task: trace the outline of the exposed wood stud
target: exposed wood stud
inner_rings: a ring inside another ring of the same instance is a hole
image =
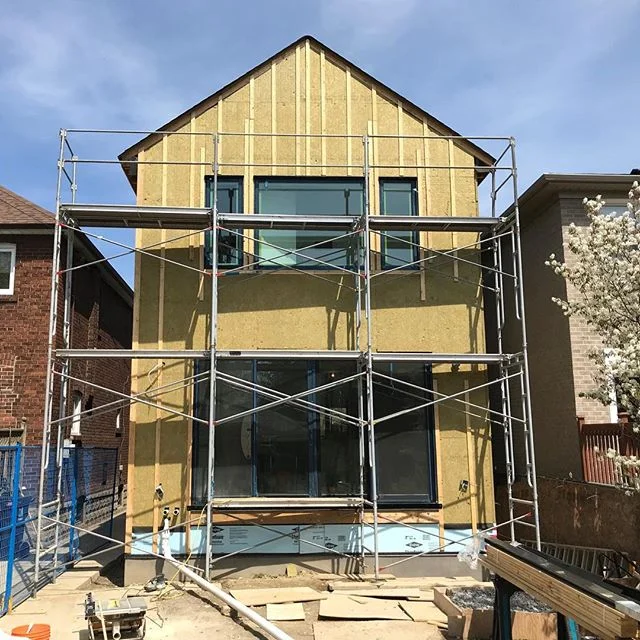
[[[306,167],[305,171],[306,175],[310,175],[311,153],[311,139],[308,134],[311,134],[311,67],[310,44],[308,40],[305,43],[305,57],[304,61],[305,71],[305,89],[304,93],[305,99],[305,132],[307,136],[305,139],[305,161]]]
[[[398,120],[397,124],[398,132],[398,156],[400,166],[405,164],[404,157],[404,149],[403,126],[404,114],[402,104],[399,100],[397,103]],[[399,169],[399,175],[403,176],[406,170],[401,166]]]
[[[301,131],[300,125],[301,111],[301,89],[300,66],[300,47],[296,47],[295,52],[295,123],[294,132],[298,135]],[[299,137],[295,137],[295,153],[296,175],[301,175],[300,164],[300,145],[301,141]]]
[[[322,135],[326,135],[327,131],[326,120],[327,122],[326,107],[326,59],[325,52],[321,50],[320,55],[320,108],[321,130]],[[321,171],[322,175],[327,175],[327,170],[326,166],[327,162],[327,139],[322,137],[321,142]]]
[[[277,66],[274,60],[271,65],[271,123],[272,131],[277,131],[277,75],[276,77],[277,70]],[[277,164],[277,136],[271,136],[271,159],[273,165]],[[275,166],[272,169],[273,176],[277,174],[278,170]]]
[[[348,137],[346,142],[347,150],[347,158],[346,163],[349,167],[347,173],[350,177],[353,171],[351,167],[353,163],[352,152],[352,138],[350,137],[352,133],[352,106],[351,83],[351,72],[348,67],[345,72],[346,92],[346,132]]]
[[[471,512],[471,517],[472,531],[475,535],[478,529],[478,500],[479,496],[478,483],[476,472],[476,456],[474,444],[474,435],[472,431],[471,417],[468,411],[465,414],[465,426],[467,446],[468,469],[469,479],[469,492]],[[470,399],[469,388],[470,387],[469,380],[464,380],[464,386],[465,392],[464,397],[465,405],[469,406]]]
[[[440,422],[440,406],[438,402],[434,406],[434,435],[436,458],[436,467],[438,499],[445,505],[444,488],[444,470],[442,458],[442,448]],[[439,547],[446,544],[444,527],[445,521],[444,509],[438,510],[438,518],[440,542]],[[432,385],[435,398],[438,398],[438,381],[434,377]]]

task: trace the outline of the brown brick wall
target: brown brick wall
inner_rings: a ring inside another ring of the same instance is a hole
[[[25,444],[40,444],[42,437],[49,313],[52,235],[0,235],[0,242],[16,244],[16,270],[14,296],[0,296],[0,429],[25,424]],[[71,346],[75,348],[131,348],[131,310],[104,280],[96,266],[74,271]],[[94,415],[84,418],[81,424],[82,446],[115,447],[119,449],[119,458],[126,474],[129,409],[125,406],[122,411],[122,435],[117,437],[115,411],[99,415],[98,406],[116,398],[109,393],[91,389],[87,384],[71,382],[69,391],[79,390],[83,395],[83,407],[93,394]],[[125,393],[130,390],[130,365],[128,360],[73,360],[70,375]],[[62,301],[59,306],[58,343],[61,346]],[[78,250],[73,260],[76,264],[82,259]],[[63,434],[67,438],[71,427],[68,423]],[[53,415],[58,416],[56,401]],[[57,401],[59,386],[53,395]],[[70,402],[66,414],[72,413]]]
[[[610,415],[609,408],[597,401],[586,398],[578,397],[580,393],[588,391],[595,387],[592,375],[593,365],[588,356],[589,350],[602,348],[601,341],[587,325],[583,319],[573,316],[569,320],[573,369],[573,376],[576,398],[576,414],[585,418],[586,422],[593,422],[598,423],[610,421]],[[572,223],[580,227],[586,227],[589,219],[585,216],[581,198],[561,198],[563,241],[568,242],[568,228]],[[576,292],[570,285],[567,292],[569,301],[575,298]],[[575,259],[571,253],[567,252],[565,259],[571,266]]]

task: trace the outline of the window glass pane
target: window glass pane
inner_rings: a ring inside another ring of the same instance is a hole
[[[11,280],[12,253],[7,251],[0,251],[0,289],[9,289]]]
[[[279,180],[271,178],[256,180],[256,199],[257,213],[270,214],[305,215],[357,215],[363,212],[363,180],[306,179],[308,178]],[[262,230],[257,232],[257,238],[276,246],[272,247],[265,244],[257,244],[258,256],[270,260],[262,266],[268,267],[293,265],[306,268],[322,268],[328,266],[314,261],[317,259],[329,264],[345,267],[354,263],[355,236],[347,238],[338,238],[342,232],[326,231]],[[320,242],[320,246],[302,250],[304,256],[288,253],[292,250],[299,250]]]
[[[381,180],[381,214],[386,215],[417,215],[416,196],[416,184],[414,180]],[[417,248],[406,242],[417,243],[418,233],[410,231],[393,231],[385,233],[383,240],[383,266],[388,267],[395,267],[404,265],[417,260]]]
[[[284,404],[272,409],[265,410],[256,414],[256,466],[258,495],[266,496],[309,495],[309,412],[303,408]],[[291,395],[308,389],[308,363],[304,361],[257,361],[257,384]],[[272,402],[273,398],[267,398],[258,394],[257,406]]]
[[[252,416],[247,416],[216,427],[214,493],[215,497],[235,497],[252,495],[251,486],[251,450]],[[208,424],[194,423],[192,501],[196,504],[205,504],[207,496],[207,485],[206,481],[208,468],[207,454],[208,450]],[[253,406],[253,392],[239,389],[219,379],[217,383],[217,418],[219,419],[245,411]],[[219,370],[247,381],[252,381],[252,362],[240,360],[219,362]],[[197,382],[195,416],[204,420],[208,420],[209,395],[209,385],[208,380]],[[209,370],[209,363],[202,360],[197,372]]]
[[[324,496],[349,495],[359,495],[359,429],[357,425],[347,423],[339,417],[316,412],[318,444],[317,477],[319,495]],[[352,380],[322,392],[316,393],[313,402],[347,415],[358,418],[358,380]],[[354,375],[357,371],[356,362],[319,361],[314,386],[322,386]]]
[[[242,213],[243,209],[242,186],[242,178],[235,178],[219,177],[217,182],[218,200],[218,213]],[[218,267],[233,267],[240,266],[242,255],[242,237],[228,231],[220,230],[218,234]],[[211,254],[211,232],[206,232],[205,237],[205,267],[209,269],[212,265]],[[208,176],[206,186],[206,207],[213,207],[213,189],[214,183],[213,178]]]
[[[620,203],[618,204],[607,204],[601,207],[600,212],[601,215],[613,216],[615,217],[620,216],[627,211],[627,207],[626,203]]]
[[[435,472],[433,449],[432,415],[430,410],[424,409],[411,412],[378,424],[375,428],[378,489],[380,501],[421,501],[435,502],[434,480]],[[393,381],[376,377],[374,387],[374,414],[377,419],[430,401],[429,393],[404,385],[401,381],[422,387],[426,385],[425,365],[414,363],[393,363],[376,367],[380,373],[398,379]]]

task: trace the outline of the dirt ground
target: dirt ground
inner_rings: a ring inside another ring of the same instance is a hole
[[[239,617],[208,593],[189,585],[171,585],[160,593],[147,594],[141,586],[118,588],[106,577],[99,577],[89,586],[76,591],[40,593],[37,599],[27,601],[0,620],[0,628],[7,633],[16,626],[34,622],[51,624],[53,640],[87,640],[89,636],[84,616],[84,603],[86,592],[91,590],[96,600],[118,599],[124,596],[143,596],[148,603],[146,639],[150,640],[212,637],[236,640],[268,638],[259,628],[246,619]],[[444,636],[434,627],[426,623],[381,621],[370,622],[320,621],[325,630],[336,632],[335,638],[348,638],[360,635],[366,636],[366,640],[381,640],[394,637],[407,637],[407,631],[425,640],[441,640]],[[259,577],[224,580],[221,585],[227,590],[233,588],[310,586],[319,590],[326,590],[326,582],[307,576],[291,577]],[[304,603],[305,621],[275,623],[284,631],[297,640],[313,640],[319,605],[318,601]],[[265,607],[256,607],[256,611],[265,616]]]

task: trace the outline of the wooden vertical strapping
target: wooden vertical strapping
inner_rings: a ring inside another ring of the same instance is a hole
[[[304,57],[305,79],[305,135],[305,168],[304,175],[311,175],[311,140],[310,136],[311,132],[311,74],[310,45],[309,40],[305,41]]]
[[[296,134],[295,141],[295,170],[296,176],[301,175],[300,162],[300,139],[298,135],[300,131],[301,103],[301,85],[300,62],[300,47],[296,47],[295,52],[295,122],[294,133]]]
[[[277,131],[277,93],[276,70],[276,63],[274,60],[271,65],[271,134],[271,161],[272,165],[277,165],[277,135],[275,135]],[[277,175],[278,171],[276,166],[272,166],[272,174]]]
[[[352,132],[352,109],[351,86],[351,73],[349,67],[345,71],[345,79],[346,87],[345,85],[346,99],[346,128],[347,138],[346,142],[347,156],[346,164],[348,165],[347,175],[352,176],[352,170],[353,159],[352,152],[352,140],[351,136]]]
[[[440,423],[439,401],[434,403],[434,436],[436,459],[436,470],[438,499],[444,506],[444,482],[442,456],[442,449]],[[444,508],[439,508],[438,513],[439,537],[439,546],[443,547],[446,543],[445,536]],[[438,387],[437,380],[434,378],[432,383],[434,395],[434,400],[438,400]]]
[[[476,455],[472,430],[471,417],[469,411],[470,396],[469,389],[469,379],[464,379],[464,401],[466,406],[465,415],[465,425],[467,450],[470,500],[472,531],[475,535],[478,529],[478,503],[479,491],[478,480],[476,470]]]
[[[450,200],[450,210],[451,216],[457,216],[456,197],[456,184],[455,175],[456,171],[452,168],[455,164],[454,143],[452,139],[448,139],[448,152]],[[458,282],[459,272],[458,252],[454,249],[458,248],[458,235],[457,231],[452,231],[451,234],[452,247],[454,250],[452,253],[453,259],[453,273],[454,281]]]
[[[321,49],[320,56],[320,122],[322,138],[321,139],[321,175],[327,175],[327,141],[326,136],[327,132],[326,121],[326,59],[325,52]]]

